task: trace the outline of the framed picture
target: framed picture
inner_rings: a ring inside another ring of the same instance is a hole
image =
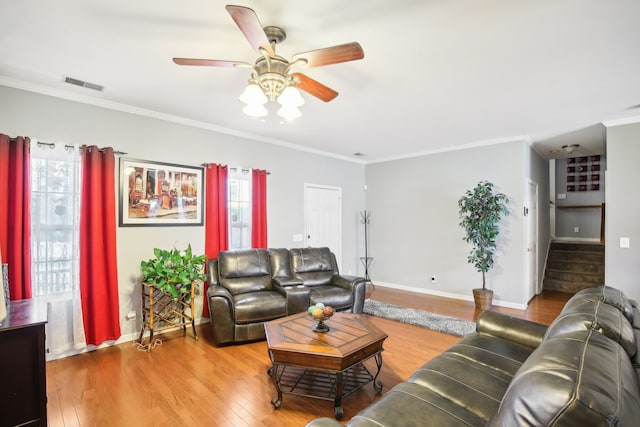
[[[203,168],[143,160],[120,158],[120,199],[119,226],[196,226],[203,225]]]

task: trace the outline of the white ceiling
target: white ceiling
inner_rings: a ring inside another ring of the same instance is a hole
[[[568,142],[582,144],[577,154],[604,153],[602,122],[640,116],[640,1],[636,0],[439,0],[323,0],[273,1],[239,0],[236,4],[254,8],[263,25],[278,25],[287,31],[287,39],[276,48],[279,54],[288,58],[295,53],[358,40],[366,53],[363,60],[304,70],[305,74],[340,92],[338,98],[326,104],[304,93],[303,117],[282,125],[273,113],[265,122],[245,116],[238,98],[249,76],[249,69],[177,66],[171,57],[190,57],[253,62],[259,55],[252,49],[219,0],[56,0],[0,0],[0,84],[122,109],[142,112],[271,142],[290,144],[368,162],[510,139],[528,134],[539,153],[548,158],[561,156],[549,152]],[[65,75],[105,86],[101,93],[63,83]],[[367,156],[353,157],[359,151]]]

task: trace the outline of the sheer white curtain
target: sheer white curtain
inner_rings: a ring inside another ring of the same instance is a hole
[[[47,306],[48,320],[46,331],[47,359],[51,360],[85,347],[85,339],[80,296],[79,277],[79,225],[80,211],[81,167],[79,147],[62,144],[32,143],[31,156],[32,278],[33,298]]]

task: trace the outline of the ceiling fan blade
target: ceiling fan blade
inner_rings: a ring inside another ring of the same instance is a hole
[[[261,48],[265,50],[269,56],[274,56],[275,53],[254,10],[243,6],[227,5],[226,9],[239,28],[245,36],[251,45],[256,51],[261,52]]]
[[[292,73],[292,75],[297,81],[296,87],[312,95],[325,102],[329,102],[338,96],[338,92],[301,73]]]
[[[218,60],[208,59],[182,58],[173,58],[173,62],[179,65],[198,66],[206,66],[229,67],[252,67],[251,65],[245,62],[237,61]]]
[[[300,65],[304,67],[316,67],[357,60],[364,58],[364,53],[360,44],[356,42],[349,43],[295,54],[292,58],[292,62],[299,60],[306,60],[306,64]]]

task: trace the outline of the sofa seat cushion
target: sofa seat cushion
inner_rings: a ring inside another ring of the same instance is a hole
[[[429,389],[414,383],[405,382],[397,385],[389,391],[374,404],[361,411],[349,421],[348,426],[376,426],[412,427],[425,425],[442,427],[465,426],[484,426],[486,421],[467,409],[446,399]]]
[[[235,323],[242,324],[261,322],[279,318],[287,315],[287,301],[285,297],[278,293],[273,291],[260,291],[258,292],[250,292],[234,295],[232,297],[234,302],[235,312]]]
[[[470,334],[439,356],[433,359],[414,372],[407,381],[421,385],[455,405],[464,408],[486,422],[495,414],[511,380],[533,349],[508,341],[482,334]]]
[[[347,309],[353,305],[353,295],[351,291],[341,287],[332,285],[318,285],[310,287],[310,306],[320,302],[330,306],[337,310]]]
[[[531,354],[512,381],[495,416],[490,421],[489,426],[518,426],[522,425],[551,426],[626,426],[637,425],[640,418],[640,399],[638,393],[638,381],[625,351],[606,337],[592,330],[583,330],[547,339]]]

